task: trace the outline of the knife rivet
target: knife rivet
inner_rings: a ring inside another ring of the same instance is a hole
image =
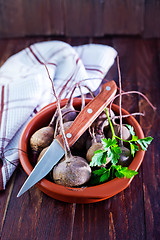
[[[90,108],[86,110],[88,111],[87,112],[90,114],[94,111]]]
[[[108,86],[106,88],[107,91],[111,90],[111,88],[112,87]]]
[[[72,136],[72,134],[70,133],[68,133],[66,134],[67,138],[71,138]]]

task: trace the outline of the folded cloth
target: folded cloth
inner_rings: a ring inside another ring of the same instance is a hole
[[[107,72],[114,62],[117,52],[111,47],[105,45],[95,44],[88,44],[80,46],[72,47],[67,43],[59,41],[48,41],[46,42],[36,43],[12,56],[6,61],[0,69],[0,102],[1,100],[0,120],[0,190],[5,189],[6,184],[14,171],[19,162],[18,155],[18,144],[19,138],[24,127],[27,123],[34,115],[38,111],[46,105],[54,101],[55,99],[52,89],[52,85],[45,66],[46,66],[52,79],[57,95],[61,94],[61,98],[67,97],[67,92],[72,88],[74,84],[80,82],[88,86],[93,92],[97,89]],[[79,93],[78,87],[73,95],[78,97]],[[88,89],[84,88],[84,93],[86,93]]]

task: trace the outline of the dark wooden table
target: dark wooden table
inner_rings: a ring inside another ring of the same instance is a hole
[[[138,90],[145,94],[157,108],[156,114],[142,97],[134,95],[123,98],[123,107],[130,112],[145,111],[145,116],[138,119],[143,129],[146,136],[151,135],[154,139],[146,154],[138,174],[134,179],[129,187],[120,193],[113,197],[104,201],[92,204],[73,204],[61,202],[48,197],[35,187],[30,190],[29,194],[25,194],[19,198],[15,198],[27,175],[18,167],[7,185],[6,190],[0,193],[0,238],[3,240],[17,240],[21,239],[28,240],[39,239],[72,240],[93,240],[116,239],[123,240],[127,239],[132,240],[142,240],[146,239],[150,240],[159,239],[160,233],[160,159],[159,155],[160,149],[158,142],[160,135],[158,127],[160,118],[159,96],[160,92],[160,40],[151,39],[147,40],[136,37],[131,38],[127,37],[108,37],[104,38],[71,38],[55,38],[66,41],[72,45],[77,45],[90,42],[106,44],[114,47],[119,53],[122,78],[122,82],[123,90]],[[0,40],[0,64],[1,66],[8,57],[35,42],[53,39],[49,38],[38,37],[34,38]],[[107,75],[108,80],[114,79],[118,84],[118,76],[116,64],[115,63]]]

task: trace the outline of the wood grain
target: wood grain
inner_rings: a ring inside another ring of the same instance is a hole
[[[104,28],[104,33],[107,34],[133,34],[133,35],[142,33],[144,22],[143,24],[144,4],[144,0],[129,0],[125,1],[118,0],[114,1],[104,1],[104,24],[103,22]]]
[[[143,191],[143,187],[142,168],[140,168],[136,177],[128,188],[124,192],[120,193],[112,198],[111,202],[110,227],[110,239],[145,239],[145,218],[144,214]],[[122,82],[122,87],[123,91],[137,90],[139,80],[136,75],[136,70],[137,62],[136,64],[137,44],[137,39],[121,38],[113,38],[112,45],[117,51],[119,56]],[[137,111],[138,111],[138,96],[129,95],[131,96],[122,96],[122,107],[131,113]],[[117,64],[115,62],[115,70],[113,73],[113,79],[115,79],[118,85],[119,78],[118,80]],[[138,215],[134,215],[135,211],[137,212],[139,208],[141,210]],[[118,99],[117,102],[118,105]]]
[[[146,232],[146,239],[156,239],[160,232],[160,214],[159,210],[160,204],[160,191],[159,187],[160,181],[159,177],[160,173],[159,154],[159,149],[158,145],[160,134],[159,129],[160,115],[159,98],[160,86],[158,80],[160,76],[159,66],[156,64],[158,59],[157,56],[157,42],[147,41],[139,41],[138,44],[139,52],[138,50],[137,61],[138,64],[137,69],[137,76],[140,80],[138,86],[138,90],[144,93],[151,101],[157,108],[156,113],[146,103],[144,99],[139,100],[139,106],[140,110],[145,112],[145,118],[140,118],[140,123],[145,131],[146,137],[151,135],[154,139],[146,154],[147,156],[144,161],[143,166],[143,179],[144,201],[145,210]]]
[[[0,194],[0,220],[1,218],[0,225],[0,236],[1,238],[1,234],[4,226],[5,221],[8,208],[9,205],[12,192],[15,179],[15,175],[14,173],[10,180],[7,186],[7,189],[5,191],[1,191]]]
[[[29,0],[30,1],[24,1],[23,7],[24,11],[24,17],[23,15],[24,21],[25,36],[38,35],[43,35],[43,34],[47,35],[52,34],[59,35],[63,35],[64,31],[63,24],[62,5],[62,1],[57,1],[59,0],[53,1],[47,0],[37,0],[33,1]]]
[[[15,198],[26,177],[25,171],[16,170],[16,173],[7,185],[6,190],[0,193],[0,238],[3,240],[18,239],[22,239],[26,240],[31,239],[54,239],[59,240],[63,239],[72,240],[102,239],[107,240],[118,239],[127,239],[158,240],[160,232],[160,223],[159,204],[160,200],[159,179],[160,174],[159,157],[160,152],[159,147],[159,142],[160,134],[158,129],[160,117],[159,97],[160,87],[159,83],[160,75],[159,65],[160,61],[160,41],[155,39],[149,40],[145,40],[138,37],[134,38],[124,37],[112,37],[89,39],[91,38],[66,38],[58,37],[58,39],[77,45],[81,43],[93,42],[107,44],[114,47],[118,52],[120,59],[120,63],[122,79],[122,86],[124,91],[131,90],[138,90],[144,93],[152,102],[158,108],[155,114],[145,101],[137,95],[123,97],[123,107],[130,112],[139,111],[146,111],[146,116],[139,119],[146,135],[151,135],[154,139],[146,154],[143,162],[139,170],[139,174],[135,177],[130,186],[122,192],[107,200],[92,204],[74,204],[64,203],[53,199],[47,196],[34,187],[20,198]],[[8,57],[34,42],[52,39],[44,37],[35,38],[0,40],[0,63],[2,64]],[[106,76],[109,79],[114,79],[118,85],[117,65],[115,63],[113,67]]]
[[[94,37],[99,36],[99,37],[112,34],[117,35],[140,35],[146,38],[160,38],[160,17],[159,19],[160,4],[159,0],[128,0],[124,1],[118,0],[111,1],[97,0],[89,0],[87,1],[83,0],[79,1],[69,0],[39,0],[31,1],[15,0],[14,3],[10,0],[5,1],[1,0],[0,3],[0,38],[35,36],[47,36],[52,35],[56,36],[77,37]]]
[[[65,16],[64,20],[65,28],[65,32],[66,36],[74,37],[75,36],[84,36],[103,36],[103,1],[88,0],[88,1],[83,0],[79,1],[69,0],[68,1],[64,1],[64,16]]]
[[[145,2],[145,6],[144,23],[144,31],[143,36],[146,38],[160,38],[160,1],[158,0],[146,0]]]
[[[21,184],[26,178],[24,174],[23,175],[18,171],[16,179],[17,183],[14,187],[14,189],[10,200],[10,204],[7,210],[7,213],[5,217],[5,222],[3,228],[2,239],[52,239],[53,235],[57,239],[71,239],[71,230],[73,222],[74,212],[74,205],[60,202],[52,199],[43,194],[40,190],[34,187],[28,192],[24,195],[23,195],[21,199],[16,198],[17,192],[19,191]]]
[[[14,5],[12,0],[6,0],[8,1],[2,0],[0,3],[0,38],[3,37],[10,37],[23,36],[25,35],[24,22],[25,21],[24,17],[23,6],[23,2],[22,0],[18,0],[14,1]]]

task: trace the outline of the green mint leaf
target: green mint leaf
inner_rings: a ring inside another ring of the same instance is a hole
[[[132,135],[132,137],[131,141],[132,141],[136,142],[138,139],[138,137],[134,135]]]
[[[110,148],[114,149],[114,152],[119,155],[121,152],[122,154],[122,152],[119,146],[117,144],[117,146],[113,148],[113,147]]]
[[[115,177],[122,178],[125,176],[119,171],[116,171],[115,173]]]
[[[105,174],[107,169],[103,167],[99,168],[101,169],[95,170],[93,172],[94,174],[100,176],[104,174],[104,172]]]
[[[109,138],[107,139],[102,139],[102,143],[105,151],[107,151],[109,147],[117,147],[118,145],[117,141],[115,140],[117,139],[113,139],[113,140]]]
[[[100,177],[100,181],[101,183],[107,181],[109,179],[110,175],[110,170],[108,169],[106,169],[106,173],[105,173]]]
[[[96,166],[101,166],[101,165],[106,163],[106,152],[104,152],[104,151],[100,149],[100,150],[95,151],[95,153],[93,157],[92,158],[92,162],[91,160],[90,165],[91,167]]]
[[[103,167],[100,168],[100,169],[93,171],[93,175],[92,179],[93,177],[95,182],[96,181],[100,183],[104,182],[108,180],[110,176],[110,169],[107,169]]]
[[[116,171],[115,174],[116,177],[120,178],[127,177],[125,178],[130,178],[138,174],[138,172],[130,169],[127,168],[129,167],[122,167],[121,165],[118,165],[114,166],[114,167]]]
[[[128,124],[126,124],[126,125],[130,132],[132,136],[135,136],[135,134],[133,126],[132,126]]]
[[[104,148],[104,151],[106,151],[108,159],[109,157],[111,161],[111,163],[115,165],[117,163],[120,156],[119,155],[121,152],[120,146],[119,148],[117,141],[115,140],[117,139],[113,139],[113,140],[109,138],[110,139],[102,139],[102,143]]]
[[[139,149],[137,145],[131,142],[130,143],[130,147],[132,156],[134,157],[136,151],[139,151]]]
[[[137,142],[138,142],[142,149],[142,150],[146,151],[148,147],[148,146],[151,142],[153,139],[153,138],[149,136],[147,137],[142,139],[138,139]]]
[[[102,143],[105,151],[109,150],[108,149],[112,144],[112,140],[109,138],[107,139],[102,139]]]
[[[118,160],[120,156],[119,155],[119,151],[114,148],[113,149],[112,147],[108,149],[107,153],[107,157],[110,158],[111,162],[113,165],[117,164]],[[120,152],[121,154],[121,149]],[[117,148],[119,148],[118,146]]]
[[[135,134],[133,126],[126,124],[126,125],[130,132],[132,136],[132,139],[129,141],[133,142],[135,142],[139,139],[138,138]]]

